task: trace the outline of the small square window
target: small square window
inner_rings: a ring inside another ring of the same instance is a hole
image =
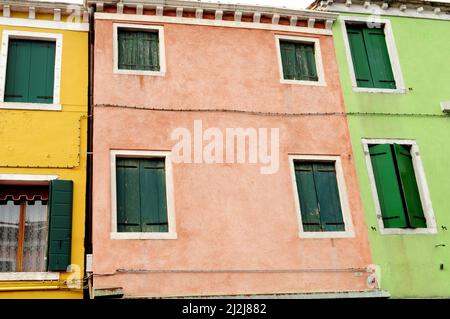
[[[159,38],[158,31],[146,30],[132,30],[124,28],[118,28],[118,70],[130,70],[153,71],[160,71],[159,44]]]
[[[316,66],[314,43],[306,43],[292,42],[284,40],[280,40],[280,47],[283,71],[283,79],[288,80],[318,81],[318,78]]]

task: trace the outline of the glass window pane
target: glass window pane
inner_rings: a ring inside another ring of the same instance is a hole
[[[25,226],[25,236],[23,262],[23,271],[28,272],[39,272],[46,271],[47,236],[48,232],[47,205],[43,205],[41,201],[37,201],[32,205],[29,203],[27,204]]]
[[[16,263],[19,231],[20,204],[15,205],[13,201],[7,201],[6,204],[0,204],[0,272],[12,272],[16,271]]]

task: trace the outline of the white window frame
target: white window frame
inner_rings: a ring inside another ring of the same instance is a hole
[[[339,18],[341,26],[346,55],[352,86],[354,92],[379,93],[392,93],[403,94],[407,91],[405,86],[395,42],[390,20],[388,19],[375,18],[371,16],[369,17],[341,16]],[[347,32],[346,23],[353,23],[360,23],[379,24],[384,25],[384,29],[386,44],[394,78],[396,85],[396,89],[374,88],[368,88],[358,87],[355,74],[351,52]]]
[[[60,274],[59,272],[52,272],[49,271],[45,272],[0,272],[0,281],[40,281],[59,280]],[[58,175],[49,175],[27,174],[0,174],[0,182],[21,182],[25,183],[30,182],[30,183],[39,182],[49,182],[53,180],[58,179]]]
[[[397,139],[362,139],[362,141],[365,158],[372,195],[374,201],[377,221],[381,234],[386,235],[420,234],[437,234],[437,229],[436,222],[432,206],[431,199],[418,146],[415,140]],[[384,228],[384,224],[382,218],[381,209],[375,181],[369,149],[369,145],[382,144],[395,144],[411,146],[412,161],[420,197],[425,219],[426,217],[427,228]]]
[[[347,190],[340,156],[336,156],[330,155],[331,156],[308,155],[288,155],[291,173],[291,177],[296,209],[298,218],[299,236],[301,238],[351,238],[355,236],[354,234],[353,225],[350,209]],[[304,231],[303,227],[300,204],[299,195],[297,189],[297,183],[295,173],[294,161],[298,160],[303,161],[331,162],[335,163],[336,176],[340,201],[342,214],[344,223],[345,231],[311,232]]]
[[[112,215],[111,222],[111,239],[177,239],[175,216],[174,201],[173,175],[171,155],[171,151],[147,151],[125,150],[110,150],[111,198],[111,211]],[[168,224],[168,232],[117,232],[117,202],[116,179],[116,157],[137,158],[165,158],[165,173],[166,193]]]
[[[160,76],[165,76],[166,70],[165,47],[164,33],[164,29],[162,26],[152,25],[126,24],[122,23],[113,23],[113,72],[116,74],[137,75]],[[120,28],[131,30],[137,30],[156,31],[158,32],[159,52],[159,61],[160,69],[159,71],[141,70],[134,70],[118,69],[118,29]]]
[[[285,84],[295,84],[317,86],[326,86],[322,57],[319,38],[309,37],[292,36],[284,35],[275,35],[275,39],[277,56],[279,71],[280,83]],[[280,42],[282,40],[286,40],[292,42],[311,44],[315,45],[314,46],[314,54],[318,79],[318,81],[294,80],[284,79],[282,59],[281,55]]]
[[[48,33],[12,30],[3,30],[2,35],[2,39],[0,61],[0,109],[15,109],[38,110],[49,110],[60,111],[62,108],[60,102],[60,89],[61,73],[62,51],[62,47],[63,35],[56,33]],[[17,39],[36,40],[55,41],[55,61],[53,97],[53,103],[34,103],[12,102],[5,102],[4,97],[6,81],[6,73],[8,52],[9,40],[10,38]]]

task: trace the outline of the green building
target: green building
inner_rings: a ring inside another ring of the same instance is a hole
[[[357,172],[370,240],[373,263],[379,265],[381,289],[389,292],[392,298],[427,297],[450,297],[450,112],[450,74],[450,4],[426,1],[368,1],[337,0],[313,2],[310,9],[336,12],[340,15],[333,28],[335,46]]]

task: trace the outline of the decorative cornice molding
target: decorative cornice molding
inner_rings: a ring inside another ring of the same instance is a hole
[[[121,18],[125,17],[136,20],[136,16],[141,16],[148,17],[157,16],[161,18],[165,21],[171,21],[175,18],[179,18],[186,22],[186,19],[199,20],[197,24],[209,24],[209,20],[227,24],[234,22],[235,26],[244,27],[244,25],[253,25],[258,24],[258,28],[262,28],[261,25],[270,25],[285,28],[285,27],[307,29],[330,30],[332,23],[337,19],[337,14],[333,13],[314,10],[296,10],[265,6],[224,4],[218,3],[200,2],[181,0],[119,0],[109,0],[105,1],[99,0],[87,0],[85,3],[88,8],[94,8],[97,13],[102,12],[111,17],[111,14],[120,14]],[[273,30],[273,27],[266,27]]]

